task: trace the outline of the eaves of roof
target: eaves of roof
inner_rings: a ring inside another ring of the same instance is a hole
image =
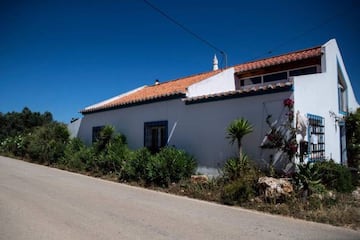
[[[292,91],[293,85],[293,81],[286,81],[288,82],[275,83],[264,85],[255,86],[239,90],[224,92],[213,94],[199,96],[188,98],[183,98],[183,100],[187,105],[214,101],[237,98],[245,97],[254,96],[273,93],[288,91]]]
[[[151,97],[141,99],[137,99],[130,101],[122,103],[110,105],[102,106],[94,108],[88,108],[80,111],[80,113],[85,114],[83,115],[97,112],[101,112],[111,110],[130,107],[140,105],[146,104],[163,101],[175,99],[180,99],[185,97],[185,94],[180,92],[176,92],[174,93],[166,94],[153,96]]]

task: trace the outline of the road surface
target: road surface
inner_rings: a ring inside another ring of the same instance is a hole
[[[208,239],[305,239],[360,239],[360,233],[352,230],[277,216],[195,200],[184,197],[175,196],[97,179],[8,158],[0,157],[0,240],[31,240],[102,239]]]

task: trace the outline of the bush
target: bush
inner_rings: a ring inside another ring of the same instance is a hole
[[[104,146],[104,149],[100,152],[98,152],[98,149],[94,151],[97,153],[95,160],[95,164],[97,168],[102,174],[106,174],[116,172],[114,173],[120,174],[120,171],[124,162],[129,158],[130,152],[126,144],[125,139],[122,134],[117,134],[110,139]]]
[[[298,189],[301,190],[303,197],[307,198],[309,196],[314,192],[317,192],[317,190],[322,188],[322,181],[321,177],[322,177],[321,173],[319,171],[319,167],[315,164],[311,162],[307,162],[306,164],[297,164],[298,170],[294,176],[294,179]]]
[[[61,159],[59,163],[62,166],[70,170],[81,171],[85,170],[88,162],[91,157],[90,150],[84,144],[80,139],[76,138],[70,140],[66,147],[64,151],[64,155]]]
[[[183,179],[188,178],[195,173],[196,167],[196,163],[193,157],[188,154],[184,151],[171,147],[165,147],[158,153],[150,158],[150,162],[148,162],[147,167],[147,174],[148,181],[157,185],[162,186],[168,186],[169,183],[181,181],[179,180]]]
[[[355,188],[352,184],[352,178],[350,170],[345,166],[338,164],[331,160],[329,161],[317,162],[316,165],[321,176],[321,182],[330,190],[335,190],[339,192],[350,192]]]
[[[147,181],[148,177],[147,172],[147,165],[151,159],[151,155],[150,151],[146,148],[141,148],[132,153],[124,164],[120,175],[120,179],[124,180],[141,181]]]
[[[28,144],[28,140],[27,136],[20,135],[16,135],[18,136],[8,137],[5,140],[0,143],[0,152],[7,154],[10,154],[14,156],[18,156],[23,157],[26,155],[26,151]]]
[[[64,124],[54,122],[49,124],[36,128],[32,133],[28,135],[29,140],[29,144],[27,150],[29,156],[33,161],[38,162],[44,164],[53,164],[60,160],[63,156],[66,145],[69,140],[69,134],[67,128]]]
[[[237,203],[241,203],[246,201],[253,197],[257,191],[257,181],[261,174],[261,172],[252,164],[247,156],[243,154],[241,161],[237,158],[230,158],[225,164],[223,168],[223,179],[226,183],[221,194],[221,200],[223,203],[232,205]]]
[[[242,157],[240,161],[239,162],[239,158],[231,158],[225,163],[223,168],[222,170],[224,179],[231,181],[235,180],[241,177],[249,174],[254,172],[255,168],[250,162],[248,156],[244,154]]]
[[[360,108],[359,108],[354,112],[349,114],[345,119],[346,125],[345,123],[346,128],[347,152],[348,162],[348,166],[360,170]]]
[[[222,191],[221,198],[222,202],[226,204],[233,205],[237,203],[239,203],[247,201],[256,194],[254,182],[249,179],[244,179],[240,178],[224,186],[223,193]]]

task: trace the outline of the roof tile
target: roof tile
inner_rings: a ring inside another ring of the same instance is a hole
[[[235,72],[244,72],[257,69],[285,63],[302,60],[315,57],[321,56],[321,46],[317,46],[319,47],[315,47],[290,53],[285,54],[268,58],[254,61],[234,66],[235,70]]]
[[[218,71],[213,71],[194,75],[183,78],[181,78],[151,86],[147,86],[125,96],[106,103],[102,105],[91,108],[87,108],[81,111],[81,113],[88,113],[126,105],[131,104],[167,97],[179,95],[186,94],[186,88],[191,85],[197,82],[201,81],[214,75],[220,72],[222,70],[216,70]]]
[[[182,96],[186,94],[186,89],[191,85],[215,75],[222,70],[217,70],[176,79],[174,80],[150,86],[147,86],[131,93],[115,99],[93,107],[89,107],[81,111],[83,114],[105,110],[127,105],[139,103],[178,95]],[[268,58],[237,65],[233,66],[236,73],[244,72],[272,66],[311,58],[321,56],[321,46],[303,50]],[[286,86],[282,84],[278,85],[270,84],[266,86],[261,86],[251,89],[246,89],[238,91],[233,91],[222,93],[224,96],[244,93],[254,91],[264,91],[268,89],[281,88]],[[207,95],[188,99],[187,102],[210,98],[218,97],[221,95],[218,94],[214,95]]]

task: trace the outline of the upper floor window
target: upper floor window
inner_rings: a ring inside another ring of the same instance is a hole
[[[269,82],[279,81],[283,80],[287,80],[288,78],[288,72],[281,72],[272,74],[264,75],[263,77],[263,81],[264,83]]]
[[[162,147],[166,146],[167,142],[168,134],[168,121],[157,121],[155,122],[145,122],[144,125],[144,146],[148,148],[152,153],[155,153],[159,151]]]
[[[257,76],[259,77],[255,77],[244,79],[243,78],[240,82],[240,85],[241,87],[249,85],[260,84],[261,84],[262,80],[261,76]]]
[[[292,70],[289,71],[289,76],[298,76],[303,75],[314,74],[318,72],[318,67],[316,66],[313,66],[309,67],[303,68]]]
[[[320,72],[320,69],[318,65],[315,65],[311,66],[301,68],[293,69],[292,69],[284,71],[255,76],[244,78],[238,79],[236,83],[237,88],[241,88],[247,86],[258,85],[266,83],[288,81],[289,77],[291,77],[303,75],[312,74]]]

